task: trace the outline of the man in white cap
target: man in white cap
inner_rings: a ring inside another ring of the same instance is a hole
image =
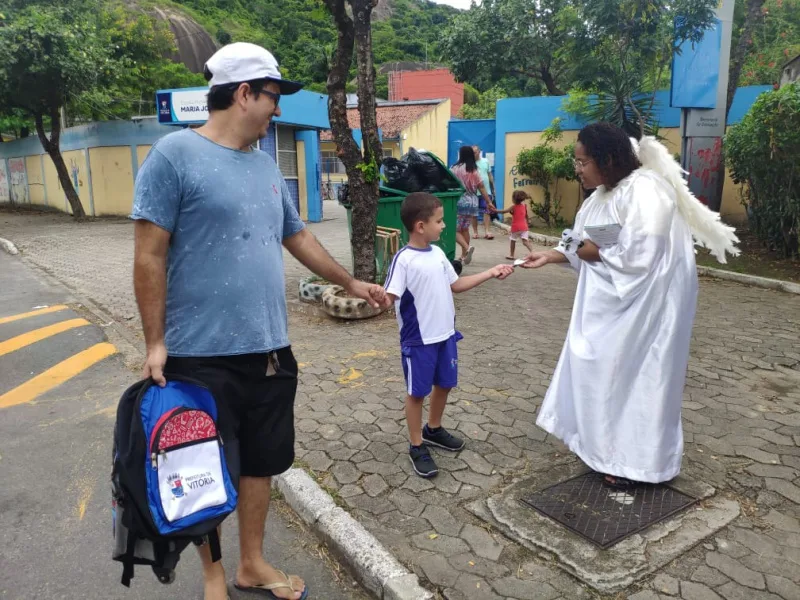
[[[195,129],[185,129],[159,139],[138,171],[132,217],[135,221],[134,285],[143,325],[147,351],[144,375],[165,386],[165,375],[185,375],[206,383],[220,406],[222,438],[239,441],[241,464],[238,510],[241,553],[235,583],[238,589],[264,592],[278,598],[303,599],[309,594],[301,578],[287,576],[263,560],[262,546],[271,488],[271,477],[287,470],[294,461],[294,404],[298,370],[288,339],[282,246],[315,273],[376,306],[384,300],[382,287],[357,281],[326,252],[301,221],[284,180],[271,156],[251,147],[266,135],[272,118],[280,116],[280,96],[299,92],[301,84],[283,80],[274,56],[257,45],[236,42],[217,51],[204,66],[209,83],[207,124]],[[207,545],[201,548],[205,600],[225,600],[228,596],[222,562],[213,562]]]

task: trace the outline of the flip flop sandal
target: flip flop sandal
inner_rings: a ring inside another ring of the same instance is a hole
[[[492,240],[496,237],[492,234],[486,234],[485,236],[484,234],[484,239],[491,240]]]
[[[286,582],[284,583],[279,582],[277,583],[256,585],[247,587],[234,584],[235,588],[240,591],[263,595],[268,598],[275,600],[282,600],[272,592],[272,590],[281,589],[289,589],[295,592],[299,591],[294,589],[290,578],[283,572],[279,570],[277,572],[285,578]],[[299,600],[307,600],[309,591],[307,584]]]
[[[463,263],[464,265],[468,265],[471,263],[473,255],[475,251],[475,247],[470,245],[466,254],[463,258]]]

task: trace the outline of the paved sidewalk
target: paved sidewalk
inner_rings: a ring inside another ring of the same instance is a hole
[[[537,271],[517,273],[505,282],[492,282],[456,298],[459,328],[466,337],[460,345],[461,382],[446,413],[445,424],[468,438],[468,448],[456,456],[436,455],[442,473],[430,482],[411,475],[403,413],[403,387],[395,321],[386,315],[367,322],[339,323],[291,314],[291,334],[302,371],[297,410],[298,457],[345,507],[446,599],[505,598],[554,600],[596,597],[544,557],[534,554],[492,531],[462,508],[470,500],[485,497],[525,473],[569,466],[575,459],[533,425],[567,331],[576,277],[567,269],[550,267]],[[683,600],[799,600],[800,592],[800,297],[722,281],[702,280],[683,412],[686,438],[685,475],[706,482],[741,503],[742,515],[721,533],[670,564],[652,580],[635,586],[617,597],[644,600],[682,596]],[[0,236],[13,240],[26,258],[77,289],[133,327],[138,328],[131,286],[131,224],[123,222],[74,224],[61,217],[0,214]],[[333,218],[311,228],[334,256],[350,264],[346,225],[340,207],[326,202],[324,211]],[[475,260],[467,274],[503,261],[508,246],[505,237],[492,241],[478,240]],[[297,282],[305,270],[290,257],[287,261],[287,290],[295,298]]]

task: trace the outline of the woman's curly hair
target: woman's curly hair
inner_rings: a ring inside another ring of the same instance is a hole
[[[619,182],[641,166],[627,133],[621,128],[606,122],[597,122],[584,127],[578,134],[578,140],[595,163],[602,174],[606,187],[611,188],[615,187]]]

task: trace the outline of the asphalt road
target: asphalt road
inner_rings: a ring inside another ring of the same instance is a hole
[[[17,258],[0,253],[0,599],[110,599],[202,598],[202,581],[198,557],[192,548],[183,553],[175,583],[162,586],[148,568],[138,567],[130,590],[120,585],[121,565],[111,560],[112,547],[110,497],[111,441],[116,405],[121,394],[136,378],[99,326],[82,319],[91,318],[72,309],[77,305],[70,292]],[[329,558],[315,536],[304,530],[283,502],[274,501],[267,528],[266,557],[280,569],[304,576],[313,598],[329,600],[356,600],[368,598],[337,563]],[[230,578],[235,573],[238,549],[234,516],[223,527],[223,560]],[[231,599],[254,597],[237,591],[231,586]]]

